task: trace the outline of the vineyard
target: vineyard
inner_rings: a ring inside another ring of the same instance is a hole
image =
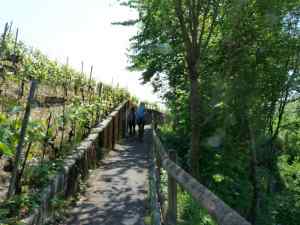
[[[50,59],[38,50],[30,48],[18,40],[18,31],[13,33],[11,25],[6,24],[0,40],[0,180],[0,223],[13,224],[20,219],[26,217],[39,203],[39,190],[47,185],[50,179],[62,166],[62,161],[68,154],[72,148],[87,136],[92,128],[109,114],[119,104],[129,97],[129,93],[120,88],[115,88],[93,80],[93,67],[88,75],[84,74],[82,65],[82,71],[78,72],[70,67],[67,62],[63,65]]]

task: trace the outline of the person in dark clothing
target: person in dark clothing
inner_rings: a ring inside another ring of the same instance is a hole
[[[133,106],[130,111],[128,117],[129,133],[129,135],[135,135],[136,119],[135,107]]]
[[[137,110],[136,115],[137,123],[139,128],[138,132],[139,132],[138,134],[140,142],[141,141],[143,141],[144,132],[145,120],[145,105],[142,101],[139,106]]]

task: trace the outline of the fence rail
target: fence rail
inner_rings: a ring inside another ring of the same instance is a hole
[[[153,146],[151,156],[151,176],[150,180],[151,206],[156,208],[160,206],[159,210],[152,207],[152,221],[154,225],[161,225],[163,220],[167,224],[176,224],[177,220],[177,184],[178,184],[193,197],[196,202],[206,209],[209,215],[220,225],[252,225],[207,188],[176,164],[176,152],[171,150],[167,153],[162,144],[154,128],[153,130]],[[162,168],[166,170],[168,174],[168,205],[166,210],[162,202],[162,199],[160,190],[160,176]]]

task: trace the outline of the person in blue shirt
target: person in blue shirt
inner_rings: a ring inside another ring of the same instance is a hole
[[[139,138],[142,142],[143,138],[144,131],[145,119],[145,105],[142,101],[136,111],[136,118],[139,129]]]

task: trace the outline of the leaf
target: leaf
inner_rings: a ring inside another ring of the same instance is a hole
[[[7,120],[5,115],[2,113],[0,113],[0,123],[3,123]]]
[[[2,142],[0,142],[0,150],[4,155],[8,156],[12,156],[13,155],[12,151],[7,145]]]
[[[19,113],[23,111],[23,107],[21,106],[15,106],[11,109],[10,110],[9,112],[12,114],[14,114]]]
[[[0,209],[0,218],[3,217],[1,218],[6,217],[7,217],[8,213],[9,215],[9,210],[7,209]]]

